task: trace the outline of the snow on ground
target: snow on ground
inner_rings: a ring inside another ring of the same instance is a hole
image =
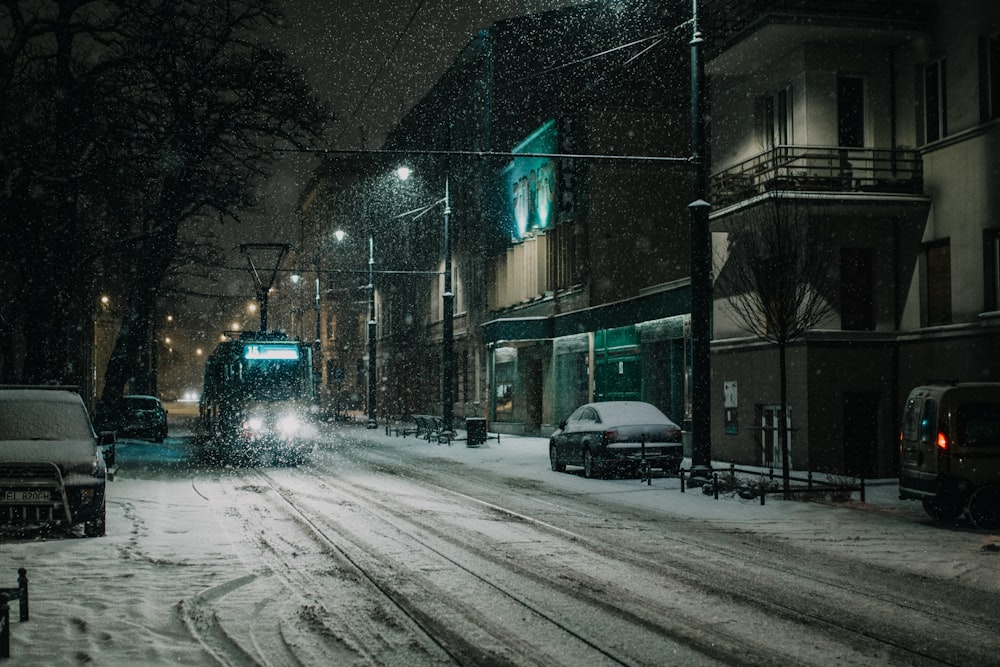
[[[218,582],[256,576],[251,565],[240,558],[241,538],[227,534],[224,520],[212,513],[212,504],[189,476],[180,451],[167,446],[123,445],[119,451],[121,473],[109,486],[108,536],[98,539],[0,539],[0,587],[15,586],[18,567],[27,567],[31,585],[31,620],[18,623],[14,604],[9,665],[177,665],[211,664],[210,651],[192,639],[191,625],[199,625],[198,600],[215,595]],[[948,527],[935,526],[925,517],[918,503],[897,500],[895,479],[870,482],[864,504],[857,499],[841,504],[783,500],[769,495],[765,507],[756,501],[724,496],[716,500],[696,489],[681,493],[678,479],[654,479],[649,486],[634,479],[587,480],[572,468],[565,474],[549,470],[546,439],[503,435],[475,448],[462,443],[438,444],[350,426],[329,442],[346,436],[378,441],[381,450],[398,451],[400,458],[418,457],[431,466],[436,458],[490,470],[501,475],[532,480],[580,494],[601,495],[618,504],[653,509],[717,525],[721,529],[765,534],[810,548],[899,568],[917,575],[957,580],[971,586],[1000,592],[1000,537],[964,524]]]

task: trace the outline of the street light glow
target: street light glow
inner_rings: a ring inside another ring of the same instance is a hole
[[[341,229],[337,229],[334,233],[334,235],[335,239],[339,242],[343,241],[346,235],[345,231]]]
[[[404,165],[397,168],[397,174],[398,178],[402,181],[407,181],[411,174],[411,169],[407,166]]]

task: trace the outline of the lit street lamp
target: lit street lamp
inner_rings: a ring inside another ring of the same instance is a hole
[[[446,428],[451,431],[453,427],[454,415],[454,339],[453,331],[454,323],[454,297],[452,285],[452,253],[450,233],[450,219],[451,211],[450,202],[449,179],[446,173],[443,198],[429,205],[399,214],[396,218],[411,217],[416,220],[437,206],[443,204],[444,281],[442,296],[443,314],[442,339],[442,420]],[[411,170],[402,166],[398,171],[400,178],[405,181],[409,176]]]
[[[369,259],[368,263],[369,269],[367,287],[369,291],[368,312],[368,352],[369,356],[368,369],[368,410],[367,429],[377,428],[377,356],[375,291],[374,284],[374,250],[373,238],[369,235]]]

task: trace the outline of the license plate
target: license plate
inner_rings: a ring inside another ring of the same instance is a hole
[[[0,502],[47,502],[51,500],[51,491],[47,490],[8,490],[6,491],[0,491]]]

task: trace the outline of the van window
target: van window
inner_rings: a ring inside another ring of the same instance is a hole
[[[959,406],[957,413],[957,425],[959,442],[966,446],[975,447],[991,447],[1000,446],[1000,404],[994,403],[967,403]]]
[[[904,439],[908,441],[916,441],[918,435],[919,415],[920,401],[916,398],[910,398],[908,401],[904,411],[902,430]]]
[[[935,443],[937,436],[937,400],[929,398],[924,401],[922,418],[920,424],[920,441],[923,443]]]

